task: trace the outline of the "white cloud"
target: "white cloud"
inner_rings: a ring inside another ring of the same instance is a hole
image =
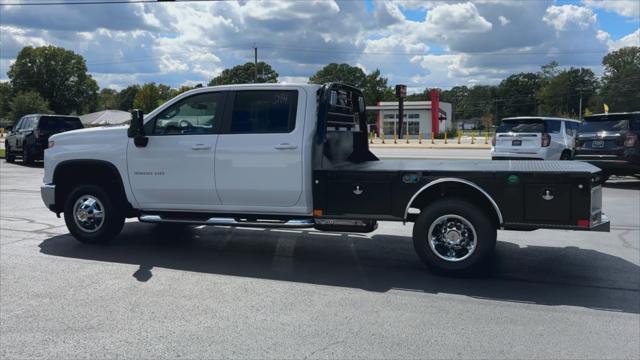
[[[590,26],[596,23],[597,20],[595,15],[592,10],[587,8],[573,5],[563,5],[559,6],[552,6],[547,9],[543,20],[548,24],[553,26],[557,31],[565,31],[576,27],[581,30],[585,30]]]
[[[640,46],[640,29],[639,29],[617,40],[612,40],[609,34],[603,31],[602,34],[599,34],[599,39],[608,45],[609,50],[612,51],[617,50],[623,47]]]
[[[478,10],[472,2],[465,3],[445,4],[439,5],[427,12],[426,25],[428,29],[436,30],[446,37],[448,32],[479,33],[486,32],[492,29],[492,24],[479,14]]]
[[[598,67],[604,53],[582,54],[559,50],[589,48],[608,50],[633,41],[633,36],[614,41],[599,26],[591,8],[572,5],[556,6],[554,0],[531,1],[524,4],[513,0],[449,1],[374,1],[372,9],[363,1],[274,1],[240,1],[117,5],[72,7],[60,5],[51,15],[14,10],[3,14],[0,38],[0,62],[3,72],[22,46],[52,44],[70,49],[84,56],[92,73],[102,87],[120,88],[135,83],[154,81],[173,85],[205,83],[225,68],[253,61],[253,44],[257,45],[259,60],[268,62],[280,75],[280,81],[305,81],[319,68],[330,62],[345,62],[372,71],[379,68],[391,85],[403,82],[416,89],[423,85],[445,87],[458,84],[495,83],[503,76],[520,71],[535,71],[546,62],[556,60],[565,65]],[[423,18],[410,20],[405,13],[408,8],[425,14]]]
[[[603,9],[607,11],[614,12],[622,16],[629,17],[634,17],[637,19],[640,15],[640,1],[636,0],[583,0],[583,2],[587,7],[594,8],[598,8]]]

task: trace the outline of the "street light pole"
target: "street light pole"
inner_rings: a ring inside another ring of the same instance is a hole
[[[402,130],[404,119],[404,99],[406,96],[406,85],[396,85],[395,89],[398,100],[399,107],[398,110],[398,125],[397,134],[399,139],[402,139]]]

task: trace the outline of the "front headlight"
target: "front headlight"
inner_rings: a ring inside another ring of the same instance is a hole
[[[55,142],[51,140],[49,140],[48,143],[48,148],[50,148],[54,147]]]

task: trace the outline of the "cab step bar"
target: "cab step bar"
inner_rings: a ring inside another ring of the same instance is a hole
[[[152,223],[178,223],[198,225],[221,226],[246,227],[273,228],[310,228],[314,227],[315,223],[312,219],[273,220],[255,220],[251,221],[247,220],[224,217],[213,217],[206,219],[173,218],[167,217],[163,217],[159,215],[141,215],[138,221]]]

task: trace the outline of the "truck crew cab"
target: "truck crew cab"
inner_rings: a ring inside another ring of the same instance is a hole
[[[376,230],[378,220],[413,222],[413,241],[418,255],[431,269],[448,274],[469,272],[484,264],[494,249],[498,229],[531,230],[542,228],[609,231],[609,221],[602,212],[601,171],[588,163],[565,161],[503,161],[379,160],[368,148],[364,97],[358,89],[334,83],[325,85],[253,84],[198,88],[180,95],[143,117],[141,111],[133,111],[131,126],[84,129],[53,136],[45,157],[45,174],[41,192],[45,205],[58,215],[63,212],[67,227],[75,238],[85,243],[102,243],[118,235],[126,217],[137,217],[141,222],[216,225],[244,227],[315,228],[322,231],[368,232]]]

